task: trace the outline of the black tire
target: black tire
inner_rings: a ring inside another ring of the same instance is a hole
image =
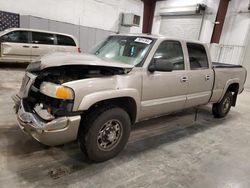
[[[226,116],[230,110],[231,107],[233,102],[233,96],[231,92],[229,91],[227,91],[224,96],[222,100],[218,103],[213,104],[212,111],[213,114],[215,118],[222,118]]]
[[[127,112],[122,109],[118,107],[112,106],[107,107],[100,107],[94,110],[87,115],[82,122],[81,125],[78,136],[78,141],[80,145],[81,150],[85,153],[90,161],[98,162],[102,162],[110,159],[114,157],[120,153],[125,146],[128,140],[130,134],[131,126],[131,121],[129,116]]]

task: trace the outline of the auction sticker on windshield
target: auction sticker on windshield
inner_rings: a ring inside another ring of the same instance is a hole
[[[149,44],[153,41],[151,40],[146,38],[142,38],[138,37],[133,41],[147,44]]]

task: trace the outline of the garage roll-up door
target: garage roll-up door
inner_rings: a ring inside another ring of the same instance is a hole
[[[176,15],[171,16],[161,16],[160,33],[161,34],[167,36],[175,37],[180,38],[196,40],[199,40],[199,36],[202,24],[202,22],[203,16],[201,15]]]

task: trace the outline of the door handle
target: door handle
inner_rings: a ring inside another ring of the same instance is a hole
[[[188,81],[188,77],[187,76],[183,76],[182,78],[181,76],[181,82],[187,82]]]
[[[206,75],[205,78],[206,81],[209,81],[210,79],[210,75]]]
[[[31,46],[25,45],[21,47],[25,48],[29,48]]]
[[[32,48],[39,48],[39,46],[32,46]]]

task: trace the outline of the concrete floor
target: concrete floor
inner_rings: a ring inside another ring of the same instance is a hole
[[[250,188],[250,153],[250,92],[245,91],[238,99],[238,103],[237,107],[232,109],[229,115],[223,119],[214,119],[211,113],[211,106],[200,107],[197,122],[194,121],[194,110],[192,109],[172,115],[144,122],[136,125],[131,135],[129,143],[121,154],[115,158],[104,163],[96,164],[87,162],[78,147],[77,143],[68,144],[62,147],[47,147],[40,144],[31,138],[23,134],[18,127],[12,108],[13,103],[10,98],[18,89],[23,73],[23,69],[16,69],[0,68],[0,140],[0,187],[60,187],[85,187],[96,188],[127,187],[131,188],[135,187],[206,188]]]

